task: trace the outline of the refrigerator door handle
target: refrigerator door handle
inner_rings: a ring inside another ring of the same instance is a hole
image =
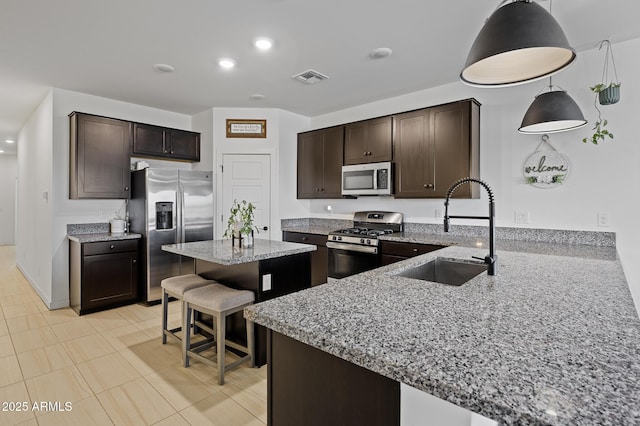
[[[179,243],[185,243],[184,214],[184,198],[183,187],[179,182],[176,195],[177,197],[177,211],[178,219],[177,217],[178,223],[177,238]]]

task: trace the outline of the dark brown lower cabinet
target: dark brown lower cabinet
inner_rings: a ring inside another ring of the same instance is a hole
[[[70,304],[73,310],[80,315],[137,302],[138,269],[137,265],[139,253],[138,248],[139,240],[122,240],[116,241],[81,243],[70,240]]]
[[[283,241],[292,242],[315,245],[317,246],[317,250],[311,253],[311,285],[313,286],[325,283],[327,282],[328,272],[328,250],[326,246],[327,236],[325,235],[305,233],[287,231],[283,231]]]
[[[400,424],[400,383],[276,332],[268,329],[268,402],[268,426],[304,425],[309,426],[360,426],[392,426]]]
[[[255,303],[261,302],[305,289],[310,288],[310,256],[308,252],[287,256],[231,265],[222,265],[197,259],[195,263],[196,273],[207,279],[211,279],[231,288],[254,291],[255,295]],[[241,311],[227,317],[227,339],[246,346],[246,323]],[[267,361],[267,329],[255,323],[254,333],[256,356],[255,362],[257,366],[263,366]],[[268,275],[270,276],[270,288],[265,288],[263,279]]]
[[[380,241],[381,262],[383,266],[407,259],[408,258],[427,253],[444,248],[444,246],[428,244],[411,243],[407,242],[384,241]]]

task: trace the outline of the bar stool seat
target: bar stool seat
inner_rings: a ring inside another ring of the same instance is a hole
[[[184,316],[184,309],[183,296],[185,292],[190,290],[211,284],[216,283],[216,281],[205,279],[196,274],[187,274],[164,279],[161,281],[162,295],[162,344],[166,343],[168,336],[178,341],[183,340],[177,335],[184,327],[177,327],[172,329],[168,329],[168,302],[169,296],[181,301],[181,317]]]
[[[254,326],[252,321],[246,320],[247,343],[246,347],[226,339],[226,317],[242,310],[253,303],[255,299],[253,291],[232,289],[221,284],[215,283],[184,292],[184,305],[183,328],[188,330],[187,326],[190,322],[193,311],[209,314],[213,316],[214,322],[214,329],[207,330],[215,334],[216,354],[216,361],[199,354],[204,350],[213,345],[213,339],[206,342],[199,342],[193,345],[191,343],[191,333],[185,333],[182,343],[182,349],[184,366],[188,368],[191,357],[207,364],[217,366],[218,372],[218,385],[224,384],[224,374],[243,363],[248,361],[252,368],[255,362],[254,333]],[[248,354],[226,366],[225,360],[225,349],[228,346]]]

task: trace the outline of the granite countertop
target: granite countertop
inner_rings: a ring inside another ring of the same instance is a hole
[[[397,273],[440,256],[467,259],[471,256],[484,256],[487,250],[456,245],[367,272],[248,307],[244,314],[257,323],[368,369],[505,424],[589,425],[594,424],[628,425],[640,423],[640,324],[620,262],[604,247],[602,257],[594,253],[568,255],[544,254],[516,251],[518,242],[512,242],[514,251],[498,250],[498,276],[482,274],[459,287],[399,277]],[[556,251],[571,250],[570,245],[560,244]]]
[[[544,230],[521,228],[497,228],[496,246],[499,250],[544,254],[553,254],[559,256],[575,256],[587,258],[615,260],[618,258],[613,233],[553,230]],[[485,227],[452,226],[453,232],[447,233],[442,232],[442,225],[428,224],[410,224],[410,228],[419,229],[380,236],[378,240],[449,246],[460,246],[489,249],[489,241]],[[282,226],[282,231],[327,235],[339,228],[331,225],[313,225],[297,224],[293,226]],[[542,234],[543,238],[535,237]]]
[[[142,235],[137,233],[111,233],[109,223],[89,223],[85,224],[67,224],[67,238],[70,240],[81,243],[112,241],[134,239],[138,239],[142,238]]]
[[[223,265],[233,265],[280,257],[314,251],[315,251],[317,246],[313,245],[267,240],[255,238],[253,247],[249,248],[232,247],[232,240],[214,240],[184,243],[163,245],[162,249],[169,252],[202,260]]]

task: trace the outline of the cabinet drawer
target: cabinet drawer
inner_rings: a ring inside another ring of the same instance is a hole
[[[387,255],[386,254],[405,257],[411,257],[423,254],[443,248],[444,246],[428,244],[409,243],[401,242],[380,241],[381,254]]]
[[[315,245],[325,247],[327,240],[327,236],[325,235],[304,233],[285,231],[283,231],[283,239],[284,241]]]
[[[100,254],[105,254],[130,251],[136,251],[138,248],[138,240],[134,239],[130,240],[123,240],[99,242],[85,243],[82,245],[83,249],[83,254],[84,256]]]

